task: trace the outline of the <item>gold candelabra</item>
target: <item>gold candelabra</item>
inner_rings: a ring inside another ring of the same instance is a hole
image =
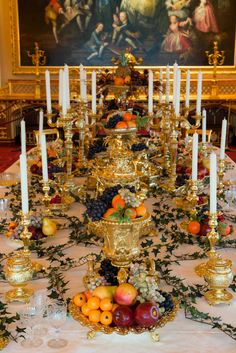
[[[30,57],[33,65],[35,66],[35,73],[36,77],[35,82],[35,98],[38,99],[39,99],[41,95],[40,90],[40,77],[39,66],[41,66],[45,65],[46,61],[46,58],[45,51],[39,49],[39,46],[37,42],[35,42],[35,51],[32,55],[28,50],[27,53],[28,57]]]
[[[186,200],[188,201],[191,207],[190,212],[191,218],[194,219],[197,213],[197,209],[196,209],[198,202],[198,194],[197,196],[198,190],[198,180],[192,180],[192,179],[189,181],[189,185],[190,187],[188,191]]]
[[[49,195],[50,188],[50,184],[48,180],[48,182],[44,181],[42,182],[43,184],[43,188],[42,188],[44,195],[42,201],[43,201],[45,205],[45,209],[43,211],[44,215],[49,216],[53,215],[52,214],[52,213],[49,206],[50,206],[51,197]]]
[[[205,51],[208,60],[208,64],[213,66],[213,70],[212,89],[212,94],[215,96],[217,96],[218,92],[217,79],[217,67],[223,65],[225,61],[225,52],[223,51],[219,51],[218,46],[218,42],[216,41],[214,41],[213,46],[213,53],[208,52],[210,51]]]

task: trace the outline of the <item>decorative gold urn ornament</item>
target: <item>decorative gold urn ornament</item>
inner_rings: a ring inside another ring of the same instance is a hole
[[[7,292],[6,295],[6,299],[8,302],[17,301],[25,303],[28,303],[30,297],[33,293],[32,289],[25,288],[27,284],[27,282],[31,280],[33,276],[33,267],[31,262],[29,256],[24,256],[21,254],[17,254],[8,259],[6,266],[5,273],[6,278],[11,286],[15,287],[14,289]]]
[[[150,229],[150,223],[151,217],[148,213],[146,216],[132,220],[133,221],[120,223],[119,221],[108,219],[104,219],[104,218],[97,222],[91,222],[89,226],[90,230],[97,235],[104,238],[104,245],[103,250],[105,254],[111,261],[114,266],[121,267],[128,267],[133,260],[137,258],[140,253],[140,248],[139,241],[140,237],[148,233]]]
[[[229,304],[234,296],[226,290],[232,282],[233,278],[232,268],[232,264],[231,260],[222,258],[219,256],[217,257],[210,258],[206,265],[206,270],[204,276],[205,279],[209,285],[210,290],[204,294],[205,298],[210,305],[215,305],[223,303]]]

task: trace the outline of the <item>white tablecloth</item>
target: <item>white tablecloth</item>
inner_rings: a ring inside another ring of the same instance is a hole
[[[71,318],[68,319],[61,332],[61,337],[65,337],[69,342],[68,346],[56,351],[65,353],[90,352],[99,352],[111,351],[114,353],[121,353],[129,352],[142,353],[146,352],[175,353],[177,352],[188,353],[202,352],[207,353],[215,352],[236,353],[236,342],[225,334],[216,329],[212,329],[210,326],[192,321],[185,318],[181,309],[173,322],[169,323],[164,327],[158,330],[160,334],[160,342],[154,344],[148,333],[138,335],[130,334],[126,336],[120,336],[116,334],[106,335],[98,332],[94,340],[87,340],[86,335],[88,329],[82,326]],[[223,321],[231,324],[236,327],[236,295],[231,306],[221,305],[213,307],[209,306],[206,301],[202,298],[198,300],[198,309],[216,316],[221,316]],[[198,277],[194,271],[194,267],[203,260],[198,260],[194,261],[185,261],[179,266],[174,266],[174,274],[183,277],[187,283],[198,283],[202,284],[204,280]],[[68,296],[72,296],[79,291],[83,290],[82,277],[85,274],[86,266],[71,270],[65,273],[66,279],[70,280]],[[100,251],[95,247],[86,248],[82,246],[76,246],[68,250],[68,255],[72,257],[77,258],[92,251]],[[60,230],[55,237],[47,239],[47,245],[64,243],[68,233],[66,230]],[[42,347],[32,349],[32,351],[48,353],[54,350],[47,346],[47,342],[53,335],[53,330],[49,325],[49,332],[44,338],[44,343]],[[11,241],[5,238],[1,234],[0,243],[1,252],[9,252],[13,250],[14,246]],[[6,353],[24,352],[27,350],[19,344],[12,341],[5,349]],[[225,257],[230,258],[233,262],[233,272],[236,273],[236,256],[235,249],[227,249],[221,251]],[[47,279],[31,281],[30,285],[35,291],[46,288],[47,284]],[[69,211],[69,215],[77,215],[83,211],[83,206],[75,203]],[[9,306],[12,311],[19,311],[23,304],[12,304]],[[1,285],[1,293],[4,294],[9,289],[9,285],[5,283]],[[17,171],[19,167],[15,163],[8,171]],[[185,254],[188,250],[188,245],[183,245],[182,249]],[[45,259],[40,259],[36,261],[46,264]],[[236,168],[233,173],[236,177]]]

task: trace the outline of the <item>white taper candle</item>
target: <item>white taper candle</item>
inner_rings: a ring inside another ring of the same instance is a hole
[[[47,153],[46,138],[45,134],[42,134],[41,139],[41,152],[42,166],[42,170],[43,180],[44,182],[48,182],[48,170]]]
[[[198,134],[196,132],[193,134],[192,145],[192,179],[193,181],[197,181],[198,175]]]
[[[60,107],[61,105],[62,107],[63,93],[63,69],[60,69],[59,74],[59,99],[58,97],[59,102],[58,102]]]
[[[64,117],[67,113],[67,96],[66,79],[66,74],[64,70],[63,71],[62,79],[63,83],[62,87],[63,85],[62,100],[62,114]]]
[[[40,109],[39,114],[39,141],[38,139],[40,146],[41,144],[41,139],[43,131],[43,119],[44,119],[43,115],[43,111],[44,110]]]
[[[217,211],[217,160],[216,155],[213,151],[210,156],[210,212],[211,214],[215,214]]]
[[[26,154],[26,134],[25,121],[23,120],[21,120],[21,154]]]
[[[50,114],[52,113],[51,102],[51,96],[50,79],[50,74],[49,70],[45,70],[45,74],[46,90],[46,99],[47,109],[47,113]]]
[[[153,71],[151,70],[149,70],[148,75],[148,113],[153,113]]]
[[[187,70],[186,79],[186,93],[185,106],[188,107],[189,107],[190,93],[190,70]]]
[[[20,169],[21,187],[21,194],[22,210],[23,214],[28,214],[29,210],[28,190],[28,186],[27,169],[27,163],[26,154],[21,154],[20,157]]]
[[[201,114],[201,106],[202,90],[202,71],[199,71],[198,74],[197,91],[197,97],[196,110],[196,114],[199,115]]]
[[[96,70],[92,71],[92,110],[93,114],[96,114],[97,110],[96,101],[96,71],[94,71]]]
[[[176,75],[177,76],[176,81],[176,95],[175,108],[175,112],[176,116],[179,116],[180,114],[180,104],[181,88],[181,71],[179,68]]]
[[[207,110],[203,109],[202,116],[202,143],[206,143],[206,127],[207,123],[206,116],[206,111]]]
[[[227,125],[227,120],[225,119],[224,118],[222,122],[221,137],[220,154],[220,159],[224,159],[225,157],[225,149],[226,141]]]
[[[168,64],[166,67],[166,97],[165,99],[166,103],[169,103],[170,86],[170,68]]]

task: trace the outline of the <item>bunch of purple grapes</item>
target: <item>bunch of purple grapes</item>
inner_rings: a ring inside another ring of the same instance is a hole
[[[111,203],[113,198],[117,195],[119,191],[123,186],[121,185],[117,185],[112,187],[105,189],[103,193],[97,199],[89,201],[86,206],[87,208],[87,212],[88,216],[93,220],[91,221],[99,221],[102,217],[106,210],[111,207]],[[135,187],[133,186],[124,186],[124,188],[128,188],[131,192],[135,193]]]
[[[141,142],[140,143],[134,144],[131,146],[131,150],[134,152],[138,151],[142,151],[146,149],[148,149],[145,143]]]
[[[106,128],[110,129],[115,128],[116,124],[121,121],[123,120],[121,116],[122,115],[117,114],[113,115],[113,116],[109,118],[108,122],[105,124],[105,128]]]
[[[118,275],[119,268],[112,265],[110,260],[108,259],[104,259],[101,263],[98,273],[105,278],[107,284],[112,285],[118,285],[117,275]]]
[[[173,300],[171,295],[170,294],[166,292],[160,291],[161,295],[165,298],[165,301],[159,304],[159,306],[164,308],[166,313],[167,310],[168,311],[169,311],[173,310],[174,306]]]
[[[88,153],[87,157],[89,161],[90,160],[93,159],[95,154],[98,153],[107,151],[106,150],[106,145],[105,147],[104,142],[102,138],[100,139],[95,140],[91,146],[90,145]]]

